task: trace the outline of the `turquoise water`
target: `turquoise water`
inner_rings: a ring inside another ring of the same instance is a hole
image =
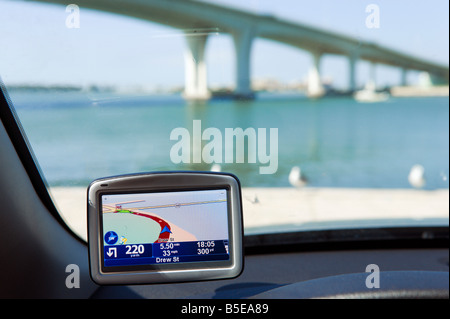
[[[170,158],[170,150],[176,142],[169,139],[173,128],[184,127],[192,132],[192,124],[195,119],[201,120],[203,130],[209,127],[218,128],[223,134],[226,128],[268,128],[278,128],[278,169],[276,173],[267,175],[259,174],[260,162],[221,164],[222,170],[236,174],[244,186],[282,187],[289,186],[288,177],[291,167],[299,165],[313,187],[410,188],[407,178],[410,168],[416,163],[425,166],[427,180],[426,189],[448,188],[449,162],[449,98],[393,98],[383,103],[360,104],[349,98],[326,98],[315,101],[296,95],[260,95],[255,101],[211,101],[201,104],[188,104],[180,96],[132,96],[113,94],[73,93],[9,92],[42,170],[49,185],[85,186],[94,179],[112,175],[139,172],[182,169],[193,170],[209,170],[212,164],[173,164]]]

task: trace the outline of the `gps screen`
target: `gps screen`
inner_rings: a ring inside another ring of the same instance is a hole
[[[103,244],[103,266],[104,272],[117,267],[126,268],[147,265],[173,264],[190,262],[219,261],[229,260],[228,243],[229,239],[227,189],[206,190],[123,194],[101,194],[101,201]]]

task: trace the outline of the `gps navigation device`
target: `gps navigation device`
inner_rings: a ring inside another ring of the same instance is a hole
[[[242,235],[243,231],[241,193],[240,184],[237,178],[231,174],[191,172],[168,172],[117,176],[96,180],[88,187],[88,240],[91,278],[98,284],[136,284],[193,281],[232,278],[239,275],[243,268]]]

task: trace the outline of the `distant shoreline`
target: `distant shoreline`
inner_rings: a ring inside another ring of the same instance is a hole
[[[405,86],[403,87],[392,87],[390,91],[393,97],[449,97],[449,86],[439,86],[421,87]]]
[[[123,94],[137,94],[159,95],[163,94],[176,95],[180,95],[183,90],[179,87],[154,89],[149,89],[136,87],[124,88],[112,86],[91,85],[89,86],[65,85],[25,85],[8,85],[8,90],[12,92],[79,92],[100,93]],[[438,86],[396,86],[383,88],[382,92],[389,92],[391,96],[396,97],[449,97],[449,85],[440,85]],[[275,95],[279,94],[296,93],[306,96],[304,88],[295,89],[275,88],[260,88],[253,91],[252,97],[261,93],[266,94],[266,93]],[[227,99],[235,96],[231,88],[218,88],[210,90],[212,99]],[[330,88],[322,98],[333,97],[352,97],[352,92]]]

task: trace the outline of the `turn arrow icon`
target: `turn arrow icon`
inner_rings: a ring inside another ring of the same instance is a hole
[[[114,254],[114,257],[117,257],[117,251],[116,247],[111,247],[107,250],[109,251],[106,253],[108,257],[112,257]]]

